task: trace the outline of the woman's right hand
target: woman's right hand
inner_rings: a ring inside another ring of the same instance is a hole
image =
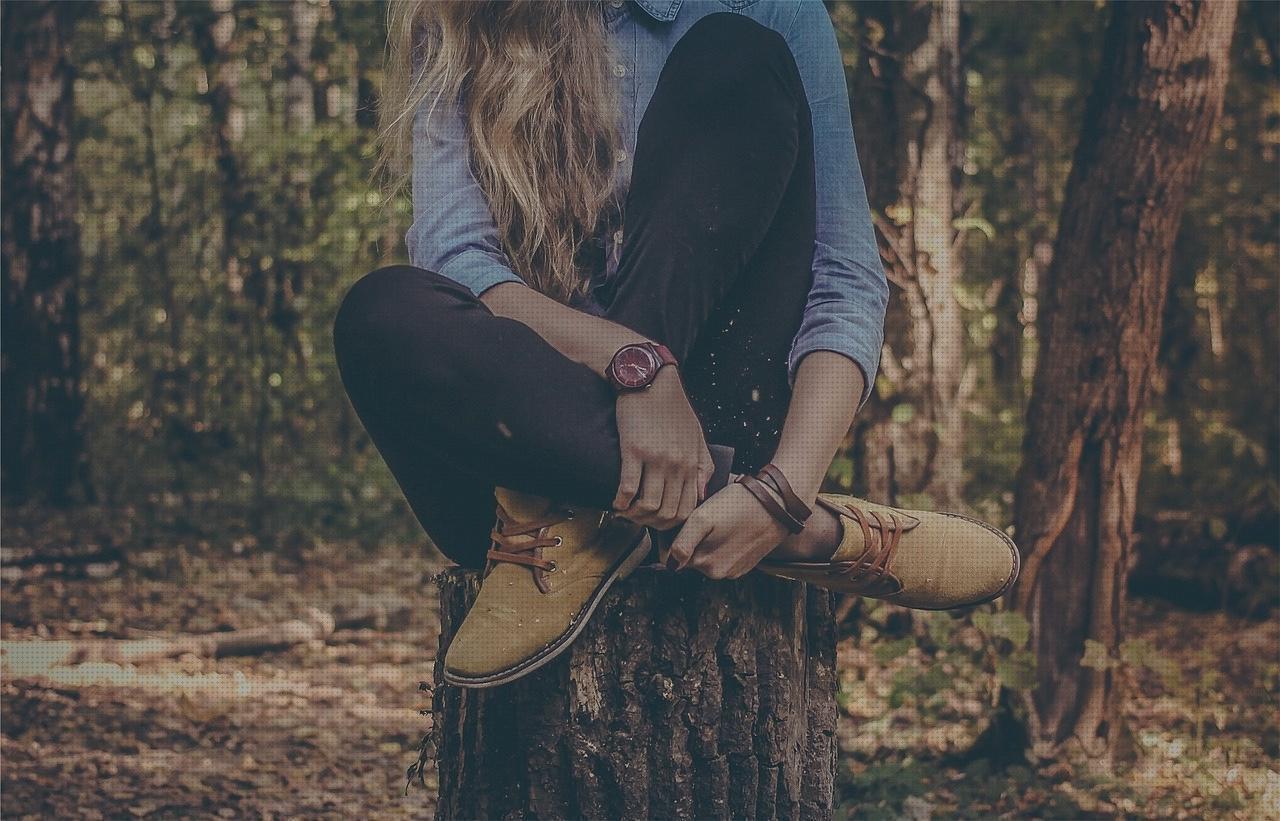
[[[675,367],[660,368],[655,380],[647,389],[619,394],[616,411],[622,463],[620,484],[613,505],[615,513],[639,524],[666,530],[683,523],[701,501],[706,485],[713,473],[713,464],[700,423],[689,402]]]

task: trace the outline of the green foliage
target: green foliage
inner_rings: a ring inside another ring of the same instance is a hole
[[[83,280],[88,435],[96,484],[105,504],[162,509],[214,532],[241,515],[265,531],[298,523],[318,532],[383,538],[422,539],[393,481],[348,405],[333,362],[330,323],[345,289],[362,273],[397,258],[394,251],[409,221],[407,201],[383,210],[371,181],[373,134],[361,90],[377,82],[385,10],[376,4],[323,5],[306,81],[315,94],[316,123],[302,132],[288,127],[285,112],[291,4],[236,4],[229,59],[237,64],[231,150],[243,176],[246,196],[232,203],[223,175],[208,87],[216,75],[195,47],[194,30],[209,23],[207,4],[178,4],[171,20],[162,4],[107,3],[78,28],[73,49],[78,71],[78,171],[87,273]]]
[[[1025,692],[1034,686],[1035,660],[1028,648],[1029,626],[1021,614],[985,608],[960,616],[948,613],[913,612],[911,634],[887,639],[880,634],[884,627],[874,618],[882,605],[868,605],[861,638],[870,644],[872,658],[877,665],[891,669],[890,686],[885,696],[885,708],[890,711],[909,706],[928,714],[951,709],[947,704],[956,698],[975,697],[974,682],[980,682],[981,698],[989,702],[1001,686]],[[849,693],[843,692],[842,706],[849,707]]]

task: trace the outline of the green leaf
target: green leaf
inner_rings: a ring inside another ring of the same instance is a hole
[[[832,462],[828,471],[828,476],[843,487],[851,487],[854,475],[854,467],[852,459],[847,456],[837,456]]]
[[[1008,656],[997,659],[995,666],[996,674],[1003,685],[1012,689],[1024,691],[1034,688],[1035,684],[1035,660],[1032,654],[1024,650],[1020,650]]]
[[[1105,645],[1095,640],[1085,639],[1085,650],[1080,662],[1082,666],[1100,670],[1109,669],[1117,664],[1116,660],[1110,657]]]
[[[1152,660],[1158,657],[1158,652],[1147,639],[1129,639],[1120,644],[1120,658],[1129,665],[1136,667],[1150,668]]]
[[[914,645],[914,640],[909,637],[879,644],[876,648],[874,654],[877,661],[881,663],[886,663],[903,655]]]
[[[934,664],[917,679],[917,687],[922,693],[931,694],[939,692],[953,685],[955,679],[944,672],[940,664]]]
[[[991,622],[991,630],[992,634],[1009,640],[1016,648],[1023,648],[1028,642],[1030,628],[1029,623],[1022,614],[1012,611],[1002,611],[993,615]]]
[[[914,406],[908,403],[903,403],[895,406],[891,413],[891,419],[894,423],[901,424],[906,424],[912,421],[916,412]]]

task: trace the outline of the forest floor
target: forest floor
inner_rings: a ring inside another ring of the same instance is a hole
[[[432,563],[415,548],[369,550],[312,539],[285,539],[267,552],[248,538],[217,547],[195,540],[177,547],[161,538],[99,534],[100,546],[122,545],[123,562],[108,548],[96,563],[22,564],[30,557],[84,544],[76,523],[30,525],[6,522],[0,637],[4,639],[0,755],[5,760],[0,815],[6,818],[244,817],[428,818],[434,813],[431,782],[406,788],[405,772],[430,721],[417,711],[429,705],[417,682],[431,679],[437,628]],[[888,655],[856,637],[842,643],[841,813],[857,818],[1128,817],[1243,818],[1280,817],[1280,786],[1275,695],[1280,624],[1177,611],[1165,605],[1136,603],[1129,634],[1147,639],[1181,674],[1178,685],[1141,671],[1133,672],[1127,712],[1135,750],[1122,778],[1092,779],[1068,765],[999,768],[952,759],[983,727],[994,680],[975,674],[967,687],[937,688],[928,699],[903,695],[902,682],[930,663],[915,646]],[[135,662],[101,651],[110,640],[215,633],[320,619],[316,613],[338,615],[338,629],[274,652],[217,658],[194,652]]]

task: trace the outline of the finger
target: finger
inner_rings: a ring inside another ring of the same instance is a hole
[[[656,466],[648,465],[644,468],[639,493],[631,506],[630,511],[651,520],[656,513],[661,507],[666,478]]]
[[[640,485],[642,474],[642,463],[634,457],[623,454],[621,474],[618,490],[613,503],[613,508],[617,511],[627,511],[635,497]]]
[[[725,546],[718,541],[713,533],[703,540],[689,565],[690,569],[696,570],[708,578],[715,580],[720,580],[728,578],[728,572],[733,559],[726,555]]]
[[[701,489],[700,478],[696,476],[694,480],[684,484],[677,512],[677,517],[680,522],[686,521],[700,501]]]
[[[710,532],[710,523],[700,516],[693,516],[685,522],[672,545],[668,555],[668,565],[674,565],[673,569],[682,570],[687,566],[694,555],[699,545]]]
[[[658,514],[660,527],[667,529],[674,527],[682,520],[679,515],[686,488],[690,485],[691,480],[669,479],[665,485],[662,502]]]

